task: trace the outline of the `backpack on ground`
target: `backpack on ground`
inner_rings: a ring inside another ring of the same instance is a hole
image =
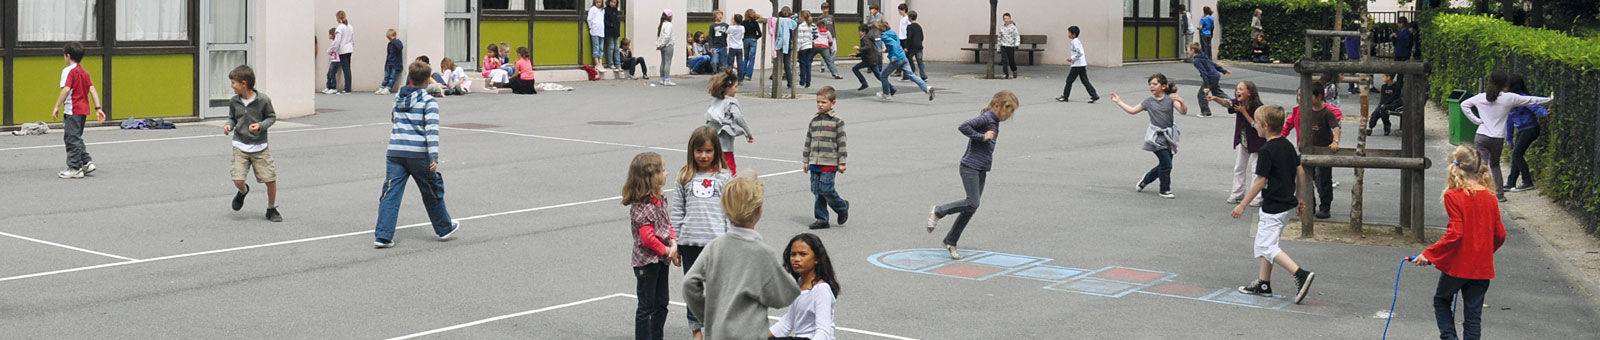
[[[586,72],[590,81],[596,81],[601,79],[599,73],[596,69],[589,65],[584,65],[579,67]]]

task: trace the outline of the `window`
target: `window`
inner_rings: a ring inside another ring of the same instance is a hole
[[[829,2],[833,4],[833,10],[836,15],[845,14],[860,14],[859,3],[857,0],[834,0]]]
[[[188,0],[142,0],[138,1],[116,1],[117,24],[117,41],[161,41],[188,40]]]
[[[716,2],[713,0],[688,0],[687,8],[689,13],[709,13],[716,9]]]
[[[19,17],[17,31],[19,41],[49,42],[64,41],[96,41],[98,30],[96,23],[98,17],[95,9],[97,5],[96,0],[20,0],[17,5]]]
[[[592,2],[586,2],[583,0],[538,0],[536,10],[546,11],[555,10],[561,10],[570,11],[588,7],[586,4],[592,4]]]
[[[525,10],[525,0],[483,0],[481,4],[482,8],[488,10],[505,10],[520,11]]]

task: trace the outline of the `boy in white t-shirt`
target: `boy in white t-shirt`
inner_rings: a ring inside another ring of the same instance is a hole
[[[1068,102],[1074,82],[1081,77],[1083,83],[1091,98],[1088,103],[1094,103],[1100,99],[1086,72],[1087,68],[1086,54],[1080,38],[1079,40],[1080,30],[1079,26],[1072,26],[1068,28],[1070,41],[1070,51],[1067,62],[1072,66],[1061,97],[1055,99],[1060,102]]]

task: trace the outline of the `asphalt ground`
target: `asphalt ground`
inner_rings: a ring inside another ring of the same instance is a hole
[[[429,230],[414,186],[407,189],[394,249],[371,248],[392,98],[367,94],[317,95],[318,115],[281,121],[270,133],[278,171],[281,224],[264,221],[265,188],[255,182],[244,211],[231,212],[230,146],[215,119],[162,131],[89,130],[84,136],[100,170],[84,180],[56,179],[64,158],[59,131],[42,137],[0,137],[0,183],[6,203],[0,222],[0,331],[14,338],[388,338],[630,338],[634,305],[626,209],[616,200],[631,156],[646,151],[662,153],[675,177],[689,132],[704,122],[706,76],[684,76],[677,87],[653,87],[640,80],[570,83],[577,90],[528,96],[480,94],[442,99],[442,163],[448,208],[464,224],[455,241],[437,242]],[[849,172],[838,178],[838,191],[853,204],[850,224],[818,232],[832,253],[842,288],[835,319],[844,339],[1089,338],[1369,338],[1382,333],[1400,258],[1422,249],[1305,242],[1286,236],[1281,247],[1318,276],[1305,305],[1286,303],[1294,283],[1282,269],[1274,273],[1277,298],[1244,298],[1229,291],[1254,279],[1249,219],[1229,219],[1233,118],[1178,117],[1184,135],[1173,175],[1176,200],[1133,191],[1133,182],[1156,162],[1139,147],[1148,119],[1123,113],[1107,100],[1088,105],[1080,87],[1072,103],[1054,103],[1067,72],[1064,67],[1023,67],[1024,80],[977,80],[978,65],[934,63],[930,82],[941,91],[932,103],[903,81],[895,101],[880,101],[848,80],[816,79],[841,89],[838,109],[850,135]],[[1510,238],[1500,253],[1484,316],[1485,338],[1584,338],[1600,333],[1600,308],[1522,226],[1509,223]],[[738,145],[740,171],[761,174],[767,186],[765,217],[756,228],[776,250],[811,222],[813,196],[798,163],[806,124],[815,110],[809,95],[796,100],[753,99],[751,82],[739,94],[757,141]],[[936,253],[950,218],[932,235],[922,228],[929,206],[962,198],[957,168],[965,143],[954,127],[979,112],[994,92],[1015,90],[1023,105],[1003,127],[982,206],[961,241],[967,261],[951,262]],[[1431,268],[1408,267],[1401,273],[1398,306],[1389,334],[1410,339],[1436,337],[1430,302],[1439,273]],[[1184,99],[1193,105],[1196,74],[1190,64],[1164,63],[1089,70],[1104,99],[1115,91],[1131,102],[1147,97],[1143,78],[1159,71],[1176,78]],[[1366,177],[1368,222],[1398,222],[1399,172],[1374,170]],[[1276,70],[1239,69],[1223,80],[1225,90],[1239,80],[1257,81],[1268,104],[1292,105],[1297,79]],[[1333,216],[1348,216],[1351,171],[1338,171]],[[682,306],[673,305],[665,331],[674,338],[689,337]],[[1437,195],[1427,194],[1426,224],[1441,228],[1447,220]],[[1428,154],[1438,166],[1450,148],[1432,139]],[[1428,170],[1428,192],[1443,188],[1442,169]],[[1374,148],[1398,148],[1397,136],[1371,138]],[[681,268],[674,268],[672,299],[681,302]],[[1347,121],[1342,145],[1354,146],[1354,122]]]

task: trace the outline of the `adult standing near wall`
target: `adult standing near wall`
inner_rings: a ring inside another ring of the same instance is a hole
[[[675,52],[673,25],[672,20],[673,12],[669,9],[663,9],[658,28],[658,35],[656,43],[656,48],[661,54],[661,64],[658,69],[660,70],[660,83],[665,86],[675,86],[676,84],[670,80],[670,75],[672,56]]]
[[[326,88],[323,93],[328,94],[332,94],[337,93],[346,94],[351,92],[351,84],[352,80],[351,69],[351,58],[354,50],[353,37],[353,28],[350,26],[344,11],[341,10],[336,13],[336,18],[339,24],[335,29],[335,37],[332,44],[339,56],[338,66],[337,68],[339,72],[343,72],[344,82],[344,88],[341,92],[337,90],[336,73],[330,72],[326,83]]]
[[[1203,16],[1200,21],[1200,41],[1204,54],[1213,58],[1216,56],[1212,53],[1212,39],[1214,31],[1215,21],[1213,9],[1208,5],[1203,8]]]
[[[605,59],[609,67],[615,70],[620,70],[622,61],[620,56],[619,45],[619,39],[622,33],[622,14],[618,0],[608,0],[608,3],[604,10],[605,42]]]
[[[1186,48],[1182,47],[1195,40],[1196,27],[1191,20],[1190,13],[1184,5],[1178,5],[1173,8],[1180,21],[1181,33],[1181,45],[1178,49],[1180,54],[1185,62],[1192,62]]]
[[[594,66],[600,66],[605,65],[605,56],[604,52],[605,42],[605,20],[606,12],[603,6],[603,0],[594,0],[592,6],[587,11],[586,20],[590,38],[591,53]]]

